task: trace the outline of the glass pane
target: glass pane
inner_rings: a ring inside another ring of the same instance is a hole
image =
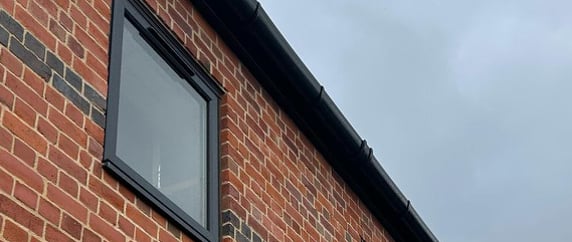
[[[121,159],[203,226],[206,226],[206,170],[206,138],[207,103],[185,80],[181,78],[141,36],[133,24],[126,20],[124,29],[123,52],[120,88],[117,145],[117,155]]]

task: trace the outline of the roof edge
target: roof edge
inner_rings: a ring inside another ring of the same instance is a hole
[[[289,115],[320,151],[335,170],[353,190],[396,241],[438,241],[407,200],[378,162],[367,142],[362,139],[288,43],[256,0],[191,0],[200,12],[218,32],[229,46],[275,100]]]

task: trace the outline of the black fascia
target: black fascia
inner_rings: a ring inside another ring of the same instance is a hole
[[[288,114],[325,157],[335,170],[348,184],[374,215],[385,227],[396,241],[438,241],[388,175],[379,164],[371,149],[346,119],[329,96],[300,59],[275,26],[257,1],[253,0],[190,0],[252,73],[265,89]]]
[[[112,10],[112,23],[110,35],[109,76],[108,100],[106,114],[106,125],[103,167],[111,174],[124,182],[136,193],[153,206],[168,219],[178,225],[180,229],[198,241],[219,241],[219,219],[220,198],[219,159],[220,155],[219,144],[219,99],[225,92],[199,64],[194,61],[191,55],[154,16],[147,7],[137,0],[114,0]],[[123,33],[123,26],[126,19],[130,20],[137,28],[146,40],[171,66],[180,75],[207,101],[207,144],[207,169],[208,173],[207,192],[208,203],[207,208],[207,228],[202,226],[164,195],[155,188],[117,156],[117,146],[116,148],[118,114]]]

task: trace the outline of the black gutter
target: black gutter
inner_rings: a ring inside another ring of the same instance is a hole
[[[396,241],[438,241],[388,175],[383,169],[373,154],[372,149],[361,138],[346,119],[329,96],[286,41],[257,1],[253,0],[191,0],[198,9],[272,97],[289,115],[299,127],[320,151],[334,169],[347,183]]]

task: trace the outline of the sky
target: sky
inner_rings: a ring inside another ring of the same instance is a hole
[[[494,242],[499,241],[572,241],[572,87],[572,1],[566,0],[441,0],[259,0],[263,7],[297,53],[330,95],[361,136],[366,139],[384,168],[413,205],[424,221],[440,241]]]

